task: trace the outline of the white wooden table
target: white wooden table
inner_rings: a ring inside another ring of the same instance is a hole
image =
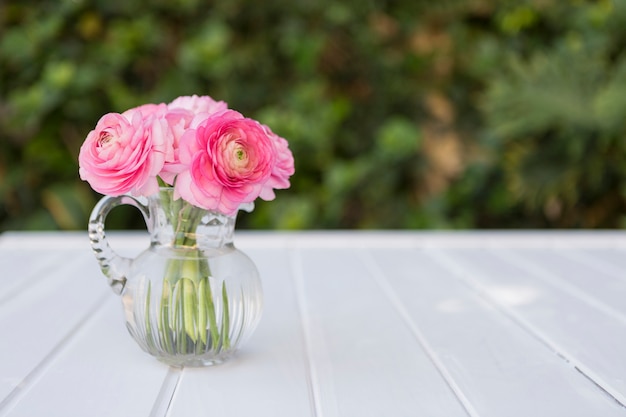
[[[0,236],[0,416],[160,416],[376,417],[391,416],[596,417],[626,416],[626,232],[486,232],[464,233],[373,232],[237,233],[235,243],[257,263],[264,284],[265,310],[260,326],[235,358],[228,363],[208,368],[169,368],[141,351],[128,334],[123,323],[121,300],[108,287],[90,251],[86,233],[7,233]],[[128,256],[147,246],[146,234],[109,234],[112,246]]]

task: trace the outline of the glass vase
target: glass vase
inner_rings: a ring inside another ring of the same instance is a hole
[[[196,207],[182,200],[173,198],[173,188],[162,188],[159,193],[147,198],[136,198],[131,196],[103,197],[93,210],[89,222],[89,234],[93,251],[112,289],[121,296],[128,330],[142,349],[168,365],[179,366],[203,366],[221,363],[229,358],[254,330],[260,318],[263,300],[261,285],[256,265],[232,243],[237,215],[229,216]],[[110,210],[122,204],[134,206],[143,214],[150,237],[150,246],[135,258],[131,259],[118,255],[110,246],[105,235],[104,221]],[[252,210],[252,204],[241,209]]]

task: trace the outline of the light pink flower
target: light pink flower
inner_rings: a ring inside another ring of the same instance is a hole
[[[175,195],[196,206],[230,215],[234,214],[242,204],[252,202],[258,197],[267,200],[275,199],[274,190],[290,187],[289,178],[294,172],[294,160],[286,140],[273,133],[268,127],[227,108],[226,103],[207,96],[182,96],[167,104],[145,104],[120,113],[110,113],[103,116],[87,137],[80,150],[79,159],[79,172],[82,179],[89,182],[93,189],[101,193],[114,196],[128,193],[147,196],[158,192],[158,177],[175,187]]]
[[[288,141],[277,135],[267,126],[263,126],[267,134],[272,140],[274,147],[276,156],[275,161],[270,178],[264,185],[259,196],[264,200],[269,201],[275,198],[274,189],[285,189],[290,187],[289,177],[295,173],[294,159],[292,153],[288,147]]]
[[[196,114],[206,113],[211,114],[217,113],[229,109],[226,103],[222,101],[216,101],[209,96],[200,96],[194,95],[192,96],[182,96],[177,98],[167,105],[170,110],[177,109],[183,109],[188,110]]]
[[[148,103],[130,109],[122,113],[123,116],[130,119],[135,112],[140,112],[144,119],[153,116],[160,117],[164,115],[168,111],[168,107],[165,103],[161,103],[157,104]]]
[[[176,108],[167,111],[163,117],[168,127],[171,139],[163,168],[159,175],[165,182],[171,185],[174,184],[176,175],[182,171],[185,167],[180,163],[179,152],[179,143],[182,136],[189,128],[195,115],[189,110],[181,108]]]
[[[276,156],[274,144],[261,124],[251,119],[245,118],[237,112],[228,110],[209,117],[199,124],[197,128],[188,130],[179,141],[180,161],[186,168],[178,175],[175,185],[176,195],[197,206],[211,210],[216,210],[227,215],[233,215],[242,203],[251,202],[258,197],[271,175]]]
[[[103,116],[98,122],[94,130],[89,133],[80,150],[79,157],[79,173],[81,178],[89,183],[94,190],[100,193],[115,196],[130,192],[136,195],[148,195],[158,191],[158,183],[156,177],[164,165],[166,151],[168,147],[168,128],[163,119],[158,118],[153,115],[144,118],[141,111],[135,109],[122,114],[110,113]]]
[[[184,168],[180,163],[179,156],[179,143],[183,133],[190,128],[195,128],[201,122],[211,115],[217,113],[227,110],[227,104],[222,101],[216,101],[209,96],[182,96],[177,98],[165,106],[167,111],[163,114],[170,128],[173,138],[171,143],[172,147],[162,171],[159,176],[168,184],[174,184],[176,177]]]

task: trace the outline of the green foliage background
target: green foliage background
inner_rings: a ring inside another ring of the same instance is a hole
[[[99,196],[78,179],[77,155],[81,143],[102,114],[150,102],[167,102],[180,95],[207,94],[264,123],[289,140],[297,162],[290,190],[279,191],[275,202],[258,202],[254,213],[241,218],[240,227],[296,229],[328,228],[626,228],[626,0],[538,0],[516,1],[474,0],[300,0],[286,1],[116,0],[11,0],[0,3],[0,229],[85,229],[88,214]],[[112,227],[144,227],[136,214],[120,208]]]

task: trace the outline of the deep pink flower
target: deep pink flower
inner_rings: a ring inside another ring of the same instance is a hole
[[[289,177],[295,173],[294,159],[292,153],[288,147],[288,141],[277,135],[267,126],[263,126],[267,134],[272,140],[275,151],[275,163],[270,177],[263,187],[259,196],[264,200],[269,201],[275,198],[274,189],[285,189],[290,187]]]
[[[163,115],[167,121],[173,138],[171,142],[171,152],[169,152],[163,169],[159,176],[168,184],[174,184],[175,178],[184,168],[180,163],[179,154],[179,145],[180,139],[185,131],[192,127],[196,127],[201,122],[211,115],[223,111],[227,109],[227,104],[222,101],[216,101],[209,96],[194,96],[182,96],[177,98],[165,106],[166,110]]]
[[[111,113],[104,115],[98,122],[94,130],[89,133],[80,150],[79,157],[79,173],[81,178],[89,183],[93,189],[100,193],[110,195],[120,195],[130,192],[136,195],[148,195],[158,191],[158,183],[156,177],[163,167],[168,146],[168,127],[164,120],[151,115],[144,119],[141,110],[128,110],[125,114]]]
[[[206,209],[215,210],[228,215],[234,214],[242,203],[251,202],[258,197],[271,175],[276,158],[275,144],[262,125],[251,119],[245,118],[237,112],[228,110],[208,117],[195,128],[187,131],[179,141],[180,161],[185,168],[177,177],[175,185],[176,194],[195,205]]]
[[[226,103],[207,96],[181,96],[168,104],[145,104],[120,113],[111,113],[104,115],[82,145],[79,156],[80,177],[89,182],[93,189],[103,194],[120,195],[128,193],[147,196],[158,192],[158,177],[175,188],[175,195],[194,205],[229,215],[235,214],[240,205],[254,201],[258,197],[267,200],[275,199],[274,190],[290,187],[289,178],[294,172],[294,160],[286,140],[273,133],[268,127],[227,108]]]

